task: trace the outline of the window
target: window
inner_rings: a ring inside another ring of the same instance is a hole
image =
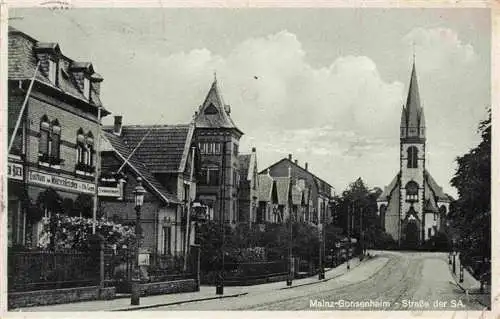
[[[437,213],[435,213],[433,214],[434,220],[435,221],[437,221]]]
[[[84,78],[83,81],[84,86],[83,87],[83,94],[85,97],[85,98],[89,99],[90,95],[90,82],[88,78]]]
[[[428,228],[428,238],[431,238],[432,236],[432,228]]]
[[[55,85],[57,85],[57,77],[58,69],[57,71],[58,66],[56,62],[52,60],[49,59],[48,76],[49,80]]]
[[[418,189],[419,187],[417,183],[413,181],[409,181],[411,182],[408,182],[405,188],[406,190],[406,201],[411,201],[409,202],[417,201],[418,199]]]
[[[418,149],[414,146],[410,146],[407,150],[407,167],[410,168],[418,168]]]
[[[45,114],[41,119],[40,126],[40,130],[39,151],[39,155],[44,155],[48,156],[49,154],[49,145],[50,125],[48,119],[49,118]]]
[[[95,166],[95,155],[93,134],[90,132],[85,136],[83,131],[81,128],[77,131],[76,160],[76,164],[75,169],[77,173],[85,175],[90,175],[94,172]]]
[[[234,187],[238,187],[239,183],[239,175],[238,170],[235,169],[233,172],[233,179],[234,183],[233,185]]]
[[[171,231],[170,227],[163,227],[163,254],[168,255],[172,254],[171,253]]]
[[[218,113],[217,109],[216,108],[213,104],[211,104],[205,109],[204,114],[209,115],[213,115]]]
[[[61,132],[61,128],[59,123],[57,119],[55,119],[52,123],[52,130],[49,142],[50,146],[51,157],[55,159],[59,159],[60,157],[60,150]]]
[[[203,185],[219,185],[219,169],[217,165],[208,165],[201,168],[201,178],[200,183]]]
[[[210,155],[217,155],[221,154],[221,147],[220,143],[199,143],[198,146],[199,149],[201,154]]]
[[[234,155],[237,156],[238,154],[238,145],[235,143],[233,143],[233,147]]]

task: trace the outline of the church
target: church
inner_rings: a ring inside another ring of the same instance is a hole
[[[436,182],[426,168],[426,132],[424,112],[420,100],[415,63],[413,63],[406,105],[402,107],[400,133],[400,168],[398,173],[384,190],[377,200],[378,211],[383,229],[397,241],[399,246],[411,249],[419,247],[426,241],[434,236],[443,229],[447,212],[449,212],[450,196],[444,193],[442,189]]]

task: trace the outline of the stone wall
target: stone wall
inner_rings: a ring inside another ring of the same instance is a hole
[[[38,306],[55,304],[59,304],[82,301],[96,300],[100,299],[105,300],[113,299],[115,296],[115,287],[110,287],[101,289],[97,286],[92,286],[88,287],[83,287],[59,289],[22,292],[14,292],[8,293],[8,309],[23,307]]]

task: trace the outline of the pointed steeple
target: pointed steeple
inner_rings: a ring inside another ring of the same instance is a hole
[[[417,128],[419,127],[421,108],[416,70],[415,65],[415,61],[413,61],[412,71],[411,76],[408,93],[406,105],[408,125],[409,128]]]
[[[235,125],[230,116],[230,106],[225,104],[219,89],[216,73],[214,71],[214,78],[211,86],[207,94],[203,103],[195,116],[194,122],[198,128],[232,128],[237,130],[241,135],[242,133]]]

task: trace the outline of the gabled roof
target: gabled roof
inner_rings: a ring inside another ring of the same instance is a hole
[[[258,189],[258,200],[261,201],[270,202],[272,199],[272,193],[274,182],[274,181],[272,177],[266,173],[267,174],[259,174],[258,177],[259,182]]]
[[[113,134],[108,132],[104,132],[103,137],[107,139],[117,155],[124,161],[129,158],[127,165],[134,171],[137,175],[142,177],[146,187],[153,191],[165,204],[179,204],[180,202],[177,198],[161,185],[161,184],[150,172],[147,166],[134,154],[130,155],[132,151],[128,146],[123,143],[119,137]]]
[[[300,205],[303,203],[304,197],[303,191],[299,186],[295,185],[293,185],[292,188],[292,201],[293,205]]]
[[[291,194],[291,178],[289,177],[274,177],[274,178],[276,185],[278,200],[278,204],[281,205],[287,205],[289,202]]]
[[[208,92],[204,102],[200,107],[194,119],[197,128],[224,128],[233,129],[242,134],[244,133],[237,128],[230,116],[230,106],[225,104],[216,80],[215,78]]]
[[[324,183],[330,187],[332,190],[333,188],[333,186],[332,186],[327,182],[317,176],[310,171],[308,170],[306,170],[297,164],[285,157],[285,158],[282,159],[272,164],[267,168],[263,169],[259,174],[265,173],[268,169],[270,169],[275,166],[285,161],[287,161],[290,163],[289,164],[293,165],[301,170],[306,173],[309,174],[315,179]],[[317,181],[314,182],[317,183]]]
[[[35,78],[36,82],[55,89],[65,94],[86,103],[90,102],[84,95],[81,89],[77,84],[75,78],[70,70],[70,66],[76,62],[62,54],[57,43],[48,43],[40,42],[26,34],[14,28],[9,27],[8,62],[8,80],[32,80],[37,63],[35,51],[54,50],[59,58],[59,67],[58,86],[55,86],[39,68]],[[101,107],[101,115],[104,116],[111,113],[103,107],[102,103],[94,89],[92,91],[90,104],[96,107]],[[97,81],[102,81],[102,77],[101,79]]]
[[[430,189],[431,189],[438,201],[446,202],[450,202],[450,198],[443,191],[442,187],[439,186],[427,170],[425,170],[424,175],[425,178],[428,184]]]
[[[438,212],[438,209],[434,200],[431,195],[431,197],[425,199],[424,210],[424,211],[431,212]]]
[[[385,186],[383,191],[378,198],[377,201],[380,202],[388,201],[389,197],[394,189],[395,187],[399,185],[399,172],[393,179],[388,186]]]
[[[145,138],[135,152],[135,156],[148,166],[152,173],[175,173],[184,172],[193,136],[194,128],[191,123],[186,125],[165,125],[151,126],[145,125],[123,126],[119,139],[132,150],[136,147],[145,136]],[[105,126],[105,130],[111,133],[114,128]]]

